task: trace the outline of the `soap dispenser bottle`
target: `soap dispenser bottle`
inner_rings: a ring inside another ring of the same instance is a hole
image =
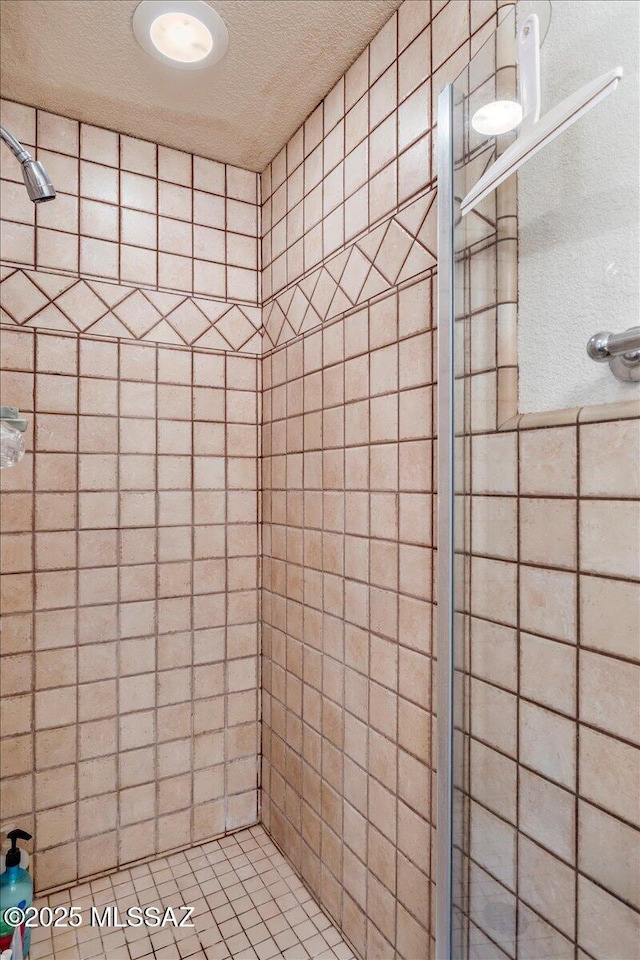
[[[5,912],[13,907],[25,911],[31,906],[33,895],[33,881],[29,872],[20,866],[21,852],[17,845],[17,839],[28,841],[32,836],[19,828],[8,832],[7,836],[11,843],[11,847],[6,855],[5,870],[0,876],[0,950],[4,951],[11,948],[16,928],[5,921]],[[18,935],[21,940],[22,950],[22,957],[27,958],[29,953],[31,930],[22,924]]]

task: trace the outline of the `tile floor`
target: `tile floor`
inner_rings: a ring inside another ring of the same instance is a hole
[[[79,906],[84,922],[76,928],[39,927],[33,930],[30,960],[135,960],[139,958],[219,960],[232,957],[237,960],[308,959],[355,960],[353,953],[260,825],[170,856],[124,870],[36,900],[35,907]],[[121,922],[130,906],[173,908],[180,919],[183,915],[176,909],[183,905],[193,906],[192,928],[130,926],[120,930],[90,924],[91,908],[117,907]]]

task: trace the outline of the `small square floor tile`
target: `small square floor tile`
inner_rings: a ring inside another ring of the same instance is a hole
[[[233,960],[336,960],[353,960],[352,950],[260,825],[186,851],[120,871],[35,900],[34,907],[75,905],[81,909],[85,921],[80,927],[61,930],[33,928],[31,960],[115,960]],[[120,928],[90,925],[90,913],[94,905],[101,916],[108,907],[117,910],[122,923],[130,907],[154,908],[161,913],[170,907],[181,920],[180,906],[194,907],[189,927],[149,927],[142,925]]]

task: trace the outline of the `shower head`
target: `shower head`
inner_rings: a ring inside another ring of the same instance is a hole
[[[54,199],[56,195],[55,189],[43,165],[38,161],[34,160],[17,139],[4,128],[0,126],[0,138],[5,141],[20,163],[24,182],[30,199],[35,203],[45,202]]]
[[[30,199],[35,203],[45,202],[54,199],[56,195],[55,189],[43,165],[38,161],[30,159],[22,163],[22,175]]]

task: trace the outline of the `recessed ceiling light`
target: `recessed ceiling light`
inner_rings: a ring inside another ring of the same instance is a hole
[[[146,52],[163,62],[182,69],[192,70],[210,66],[220,61],[227,51],[229,40],[226,24],[215,10],[202,0],[141,0],[134,13],[133,30],[137,41]]]
[[[486,136],[495,136],[512,131],[521,123],[523,116],[523,111],[519,102],[502,100],[489,103],[477,110],[471,119],[472,127],[479,133]]]

